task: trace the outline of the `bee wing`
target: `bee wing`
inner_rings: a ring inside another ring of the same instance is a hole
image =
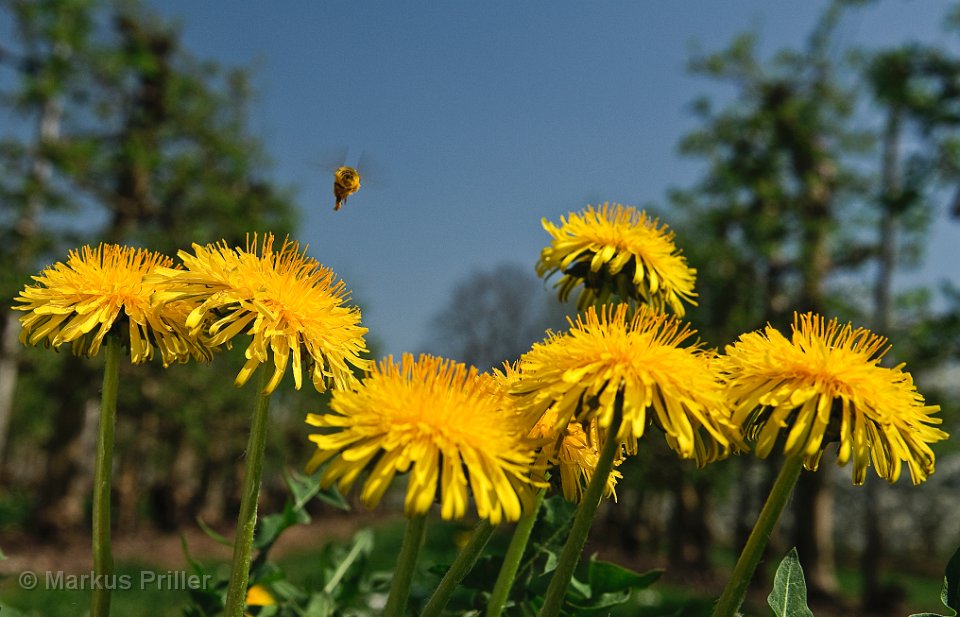
[[[375,156],[370,155],[369,151],[363,151],[359,156],[356,167],[361,177],[362,182],[364,186],[383,187],[389,185],[389,181],[385,166],[380,163],[379,159]]]
[[[310,165],[331,173],[336,171],[340,167],[346,164],[348,154],[349,150],[347,146],[332,146],[321,149],[316,158],[311,160]]]

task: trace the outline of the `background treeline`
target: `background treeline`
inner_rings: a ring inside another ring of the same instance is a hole
[[[835,31],[850,2],[831,5],[802,47],[762,58],[754,35],[744,33],[723,50],[694,57],[689,70],[725,85],[731,96],[691,102],[698,128],[680,140],[680,152],[701,163],[698,182],[672,191],[664,203],[647,205],[677,232],[677,242],[698,273],[699,306],[688,314],[704,341],[721,349],[741,333],[770,323],[786,329],[795,310],[812,310],[867,326],[891,338],[889,363],[907,362],[930,402],[942,405],[945,429],[956,432],[960,389],[960,289],[902,284],[923,260],[931,225],[960,214],[960,55],[920,43],[885,49],[845,49]],[[10,37],[0,41],[0,296],[6,299],[0,319],[0,532],[48,539],[86,526],[100,372],[88,361],[19,346],[17,315],[9,302],[38,268],[86,242],[106,241],[149,246],[172,255],[187,242],[243,242],[248,230],[292,231],[297,221],[291,191],[272,182],[265,153],[248,128],[249,75],[195,59],[181,47],[178,31],[136,3],[83,0],[0,0],[0,18],[10,23]],[[148,525],[169,529],[192,524],[197,514],[213,525],[229,523],[236,509],[239,472],[249,412],[247,396],[231,385],[242,360],[228,353],[209,366],[127,367],[117,429],[116,525],[120,534]],[[828,453],[822,465],[832,471],[804,476],[776,548],[797,545],[812,593],[828,596],[836,592],[835,555],[861,555],[865,600],[889,605],[880,574],[884,563],[951,553],[960,540],[960,520],[948,514],[960,495],[960,454],[954,440],[938,447],[937,472],[923,488],[890,486],[870,476],[864,488],[851,488],[849,470],[835,470]],[[751,526],[776,465],[741,456],[700,471],[678,461],[650,440],[650,448],[628,463],[618,493],[620,502],[593,536],[634,554],[665,555],[673,565],[710,569],[718,546],[740,546]],[[561,328],[572,307],[560,306],[533,274],[533,264],[509,264],[467,276],[436,315],[435,336],[424,348],[486,368],[519,355],[548,328]],[[265,493],[269,502],[281,468],[307,459],[302,416],[324,404],[321,396],[307,390],[274,396]],[[960,43],[960,10],[943,18]]]
[[[86,526],[91,481],[93,436],[96,429],[100,368],[69,354],[23,348],[18,342],[18,312],[8,310],[12,299],[40,266],[64,259],[69,248],[102,241],[145,246],[173,256],[178,249],[222,239],[242,246],[249,231],[269,229],[282,236],[294,228],[295,210],[290,191],[273,183],[259,140],[248,131],[249,78],[243,70],[226,71],[193,57],[181,47],[178,31],[135,3],[111,3],[92,0],[3,0],[0,21],[11,24],[11,38],[0,43],[0,99],[4,121],[0,131],[0,294],[4,299],[0,353],[0,523],[5,531],[22,530],[47,540]],[[249,399],[231,384],[243,360],[228,353],[210,366],[124,367],[122,410],[117,429],[116,525],[122,533],[147,523],[170,529],[193,519],[199,513],[214,524],[236,513],[237,481],[249,418]],[[305,453],[300,406],[318,406],[315,393],[277,399],[274,449]],[[274,456],[276,463],[297,459]]]

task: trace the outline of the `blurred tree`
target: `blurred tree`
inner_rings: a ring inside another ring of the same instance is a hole
[[[449,303],[433,317],[433,331],[426,348],[481,369],[498,368],[506,361],[514,361],[535,342],[543,339],[547,329],[563,329],[565,310],[530,271],[514,264],[502,264],[489,271],[474,272],[456,285]]]
[[[15,297],[27,273],[31,272],[40,254],[52,247],[53,235],[41,228],[40,218],[45,210],[61,210],[65,205],[51,190],[52,166],[43,151],[60,138],[64,100],[73,95],[77,76],[73,58],[79,49],[87,48],[90,26],[87,1],[58,2],[55,11],[44,10],[40,3],[6,2],[3,9],[12,13],[23,36],[20,51],[0,46],[0,70],[12,71],[19,83],[13,91],[3,93],[2,102],[27,121],[21,126],[14,127],[15,134],[0,140],[0,158],[5,173],[0,173],[0,216],[3,223],[0,256],[5,266],[0,275],[0,291],[5,299]],[[19,368],[18,316],[4,302],[0,359],[0,461],[4,453]]]
[[[4,74],[2,104],[22,121],[0,133],[0,218],[12,224],[3,226],[3,291],[11,298],[43,263],[63,259],[67,247],[104,241],[146,246],[170,254],[192,242],[206,243],[222,239],[240,245],[249,231],[269,230],[282,235],[291,231],[295,212],[288,192],[278,189],[263,173],[268,167],[259,142],[247,132],[248,77],[242,69],[224,72],[211,63],[196,61],[180,47],[178,31],[135,3],[86,0],[0,0],[0,11],[11,18],[16,45],[0,49]],[[212,465],[231,460],[242,450],[246,411],[232,385],[237,366],[220,359],[213,366],[180,379],[178,394],[164,386],[172,376],[154,366],[129,369],[118,427],[118,521],[132,525],[148,493],[159,503],[175,492],[175,504],[195,503]],[[63,487],[90,485],[80,473],[89,454],[80,438],[91,419],[84,401],[96,399],[96,380],[89,364],[51,353],[24,353],[5,342],[0,359],[0,393],[21,393],[8,401],[6,416],[0,399],[0,425],[12,415],[47,418],[50,427],[33,432],[46,453],[44,486],[50,489],[35,505],[41,514],[38,528],[61,529],[76,525],[83,513],[84,488],[77,492]],[[166,470],[187,468],[196,460],[194,495],[186,495]],[[4,341],[13,341],[20,327],[4,306]],[[230,427],[212,447],[208,438],[216,422]],[[48,399],[45,405],[23,391],[42,390]],[[229,490],[230,481],[212,480]],[[53,364],[60,369],[51,371],[40,367]]]
[[[784,50],[767,63],[757,61],[754,36],[741,36],[725,51],[695,59],[692,70],[734,85],[736,99],[717,113],[707,99],[698,100],[693,108],[704,124],[681,142],[681,152],[708,160],[705,179],[692,189],[673,192],[673,201],[687,216],[691,262],[701,267],[698,277],[700,308],[690,316],[709,340],[724,342],[768,322],[786,330],[792,310],[827,312],[867,323],[896,342],[897,358],[929,366],[950,354],[943,336],[957,320],[955,313],[930,314],[928,293],[909,292],[911,299],[897,302],[891,286],[895,269],[921,261],[930,223],[944,186],[956,186],[958,167],[957,129],[960,112],[958,61],[943,50],[915,44],[871,53],[857,52],[853,68],[843,60],[833,31],[850,2],[835,2],[824,15],[803,51]],[[793,542],[798,547],[812,594],[829,596],[837,589],[833,572],[831,506],[822,471],[802,476],[796,492]],[[874,493],[877,484],[872,477],[863,493],[867,502],[863,564],[866,609],[889,603],[877,587],[881,537]],[[737,546],[745,540],[758,505],[747,491],[739,502]],[[874,130],[869,120],[877,114],[860,114],[869,105],[881,114],[883,126]],[[913,313],[898,322],[893,319],[894,306],[912,306]],[[936,323],[941,328],[939,344],[928,338]],[[873,275],[873,284],[858,283],[866,274]],[[898,327],[912,334],[898,336]],[[865,117],[867,128],[857,129]]]
[[[4,92],[3,103],[25,120],[24,125],[11,127],[0,142],[0,156],[3,162],[1,215],[7,224],[3,227],[4,297],[12,298],[43,256],[54,251],[63,238],[45,227],[42,219],[53,213],[71,212],[70,200],[57,188],[56,170],[46,154],[47,149],[60,140],[67,106],[80,97],[81,70],[75,59],[90,50],[90,2],[81,1],[45,2],[5,2],[2,8],[14,17],[20,45],[17,49],[4,48],[1,57],[4,70],[13,69],[15,86]],[[66,499],[58,518],[77,520],[83,515],[83,493],[78,496],[70,479],[85,470],[76,450],[90,446],[84,426],[89,417],[82,398],[75,396],[86,388],[90,376],[80,362],[71,359],[57,363],[65,369],[60,398],[45,409],[60,417],[57,453],[49,457],[47,469],[57,488],[40,489],[41,498]],[[0,362],[0,454],[6,451],[8,427],[11,421],[21,361],[18,315],[4,306],[3,333]]]
[[[875,203],[877,226],[875,258],[876,271],[873,289],[872,323],[877,332],[890,333],[893,329],[893,276],[899,266],[915,264],[921,255],[939,188],[945,184],[955,184],[960,170],[960,60],[943,50],[917,44],[862,55],[863,72],[874,104],[882,110],[884,117]],[[863,578],[862,602],[865,611],[881,611],[890,603],[879,582],[883,543],[876,482],[868,482],[864,492],[865,501],[864,518],[865,547],[861,557]],[[905,152],[904,143],[908,135],[912,146]],[[897,346],[898,356],[906,351]]]
[[[696,58],[690,66],[694,72],[732,84],[738,92],[734,101],[717,113],[705,98],[693,105],[704,126],[683,139],[680,152],[710,161],[704,180],[692,189],[672,193],[674,203],[684,210],[695,250],[690,259],[701,268],[698,278],[701,308],[690,317],[714,342],[730,342],[738,334],[770,323],[787,330],[793,311],[827,312],[833,298],[826,293],[830,275],[867,258],[852,250],[841,264],[835,239],[845,205],[864,192],[864,180],[846,160],[870,142],[865,134],[851,130],[854,94],[839,81],[831,41],[845,4],[834,3],[823,16],[802,51],[782,50],[768,63],[757,61],[754,35],[741,35],[725,51]],[[796,492],[794,536],[812,595],[832,596],[837,587],[833,565],[830,496],[825,480],[826,468],[817,473],[803,473]],[[744,489],[738,514],[737,545],[741,547],[756,515],[753,496]]]

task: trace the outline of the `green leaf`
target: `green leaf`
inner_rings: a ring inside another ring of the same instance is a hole
[[[332,506],[344,511],[352,510],[349,504],[339,491],[335,485],[327,489],[321,489],[316,495],[318,499]]]
[[[589,582],[594,594],[599,594],[622,591],[628,589],[643,589],[648,587],[662,575],[663,569],[654,569],[642,574],[612,563],[596,560],[592,558],[589,565]]]
[[[588,582],[584,583],[575,578],[571,580],[566,599],[566,605],[576,610],[575,614],[609,614],[609,609],[626,603],[634,590],[646,588],[661,576],[663,570],[654,570],[644,573],[639,573],[611,563],[597,560],[594,554],[587,565],[587,576]]]
[[[5,617],[26,617],[23,613],[12,607],[4,603],[0,602],[0,613]]]
[[[781,562],[775,574],[774,587],[768,598],[768,603],[776,617],[813,617],[813,613],[809,608],[806,601],[807,592],[802,570],[797,553],[794,547]]]
[[[946,616],[933,613],[921,613],[909,615],[912,617],[955,617],[960,609],[960,548],[958,548],[949,561],[946,567],[944,581],[941,593],[941,602],[948,608],[952,609],[951,614]]]
[[[320,491],[319,476],[307,476],[296,471],[284,473],[284,480],[293,497],[294,505],[294,510],[302,510],[309,501]]]
[[[181,547],[188,565],[190,566],[195,574],[201,575],[205,574],[204,569],[200,563],[194,559],[189,550],[188,544],[185,536],[182,532],[180,535],[181,543]]]
[[[336,608],[336,604],[325,594],[316,593],[311,598],[307,606],[303,612],[303,617],[332,617]]]
[[[269,515],[262,518],[258,523],[253,546],[258,549],[269,549],[286,529],[297,524],[307,524],[311,522],[311,518],[304,508],[320,491],[319,476],[308,476],[298,473],[284,473],[284,479],[291,493],[292,499],[288,498],[282,512]]]
[[[210,527],[198,516],[196,519],[198,524],[203,532],[209,537],[215,541],[221,544],[229,547],[233,547],[233,542],[217,532]]]
[[[546,557],[546,562],[542,570],[542,573],[545,574],[552,572],[556,569],[559,558],[556,552],[547,550],[545,550],[544,553]]]
[[[372,530],[364,528],[358,531],[353,538],[353,542],[347,555],[340,563],[326,584],[323,591],[327,594],[332,594],[340,584],[348,569],[361,558],[369,555],[372,551],[374,547],[374,535]]]
[[[304,511],[288,501],[282,512],[265,516],[258,522],[253,545],[257,550],[272,546],[282,532],[292,526],[299,524],[306,524],[310,522],[310,516]]]
[[[955,615],[960,609],[960,547],[953,555],[948,563],[945,573],[945,577],[943,589],[941,595],[941,599],[945,606],[954,610]]]
[[[579,581],[576,577],[572,577],[569,583],[567,594],[567,602],[580,598],[587,599],[591,598],[591,591],[589,583]]]

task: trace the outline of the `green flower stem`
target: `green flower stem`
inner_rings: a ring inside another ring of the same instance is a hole
[[[486,613],[486,617],[499,617],[505,605],[534,525],[545,494],[546,488],[538,492],[534,506],[529,511],[524,513],[516,527],[507,550],[498,576],[491,593]]]
[[[402,617],[406,606],[412,579],[419,551],[424,541],[426,524],[426,515],[419,515],[408,519],[407,525],[394,573],[387,602],[383,613],[383,617]]]
[[[785,461],[761,511],[758,519],[738,559],[733,572],[724,589],[712,613],[712,617],[734,617],[742,604],[749,585],[779,517],[791,494],[801,472],[802,466],[802,456],[793,456]]]
[[[462,548],[422,611],[421,617],[439,617],[453,593],[466,574],[471,570],[482,553],[495,528],[487,519],[481,519],[474,528],[466,545]]]
[[[266,367],[260,367],[261,377],[257,393],[247,448],[240,508],[237,525],[228,591],[226,600],[225,617],[242,617],[245,605],[254,534],[257,516],[257,509],[268,424],[269,394],[263,394],[272,372]]]
[[[563,604],[567,589],[589,534],[592,523],[600,504],[620,443],[615,437],[622,422],[622,393],[617,394],[613,419],[607,431],[608,436],[602,447],[597,464],[586,490],[583,495],[567,539],[547,589],[544,603],[539,613],[539,617],[557,617]]]
[[[111,590],[110,578],[113,573],[113,560],[111,546],[111,501],[112,465],[119,379],[120,343],[117,336],[107,335],[104,371],[101,398],[101,403],[95,460],[92,523],[92,540],[93,566],[95,578],[100,584],[93,587],[91,602],[91,617],[107,617],[110,612]]]

